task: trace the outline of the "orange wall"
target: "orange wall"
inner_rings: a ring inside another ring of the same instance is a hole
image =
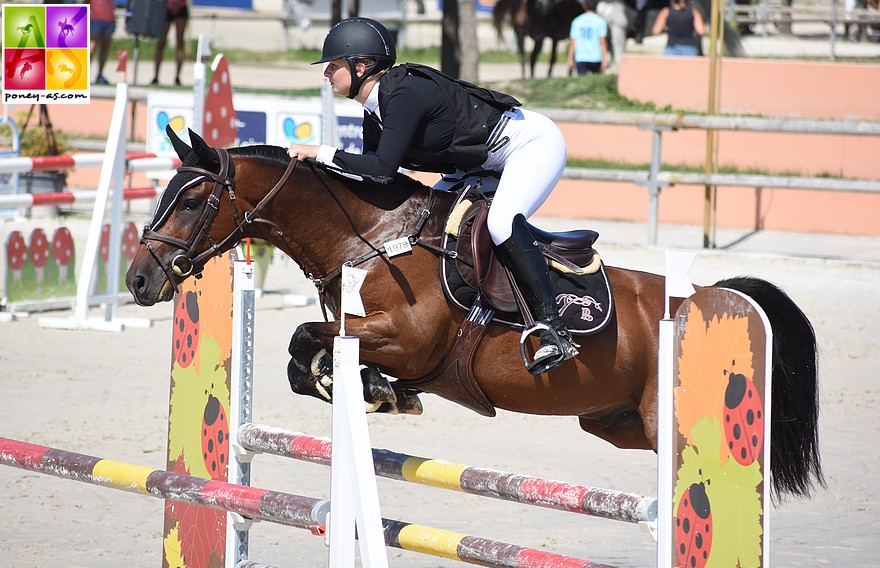
[[[880,65],[727,59],[722,62],[721,112],[787,117],[879,120]],[[880,236],[880,195],[783,189],[721,188],[718,194],[718,224],[723,227]],[[719,165],[772,173],[814,176],[828,175],[880,180],[880,137],[808,135],[722,131],[719,135]],[[708,59],[634,55],[623,55],[617,87],[627,97],[704,113],[707,105]],[[564,180],[542,209],[541,214],[622,220],[647,220],[648,190],[631,184]],[[578,124],[560,124],[567,141],[570,158],[598,158],[646,165],[651,159],[652,133],[631,127]],[[660,222],[702,225],[704,187],[678,186],[662,190],[660,198]],[[706,132],[699,130],[684,130],[662,134],[662,163],[701,166],[705,160]]]
[[[739,170],[756,169],[764,172],[810,176],[827,175],[880,180],[880,137],[823,135],[721,131],[718,136],[719,166],[736,166]],[[569,156],[573,158],[591,158],[642,164],[648,164],[651,158],[652,132],[629,126],[559,123],[567,142]],[[690,129],[662,133],[662,162],[668,165],[702,166],[705,161],[706,131]]]
[[[880,65],[729,59],[722,62],[722,105],[723,112],[822,118],[862,118],[879,121]],[[718,223],[723,227],[880,236],[880,195],[779,189],[719,188]],[[722,132],[719,136],[719,163],[723,166],[808,176],[831,175],[880,180],[880,137],[830,136],[737,132]],[[676,58],[656,56],[624,55],[620,66],[619,91],[628,97],[684,109],[704,110],[706,105],[707,58]],[[617,220],[647,220],[648,190],[632,184],[563,180],[539,213],[546,215]],[[572,158],[595,158],[642,164],[650,162],[652,133],[629,126],[612,126],[560,123]],[[679,186],[662,190],[660,200],[660,222],[703,225],[703,187]],[[52,118],[56,127],[78,135],[107,136],[113,100],[95,100],[71,113],[54,112]],[[663,133],[662,159],[665,164],[703,165],[706,133],[697,129]],[[97,183],[97,170],[84,170],[74,174],[70,185],[88,187]],[[145,105],[137,105],[137,138],[144,139]],[[437,176],[419,176],[428,184]]]
[[[769,116],[880,120],[880,107],[877,103],[877,95],[880,91],[880,65],[736,58],[726,58],[721,61],[721,111],[725,113],[746,114],[761,114]],[[677,108],[706,112],[708,103],[708,57],[670,57],[626,54],[621,59],[618,87],[621,94],[630,98],[654,102],[660,106],[671,105]]]

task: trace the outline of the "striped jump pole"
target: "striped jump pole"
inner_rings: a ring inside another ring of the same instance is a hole
[[[78,168],[101,167],[105,159],[105,153],[82,153],[62,156],[12,157],[0,159],[0,173],[19,173],[67,170]],[[130,165],[135,161],[158,158],[156,154],[144,152],[129,152],[124,155],[125,161]],[[168,164],[171,158],[159,158]]]
[[[294,527],[310,529],[314,534],[321,534],[329,506],[329,501],[206,479],[115,461],[0,437],[0,464],[104,487],[233,512],[248,518],[268,521]],[[386,546],[480,565],[516,568],[612,568],[604,564],[434,528],[387,519],[382,519]]]
[[[63,170],[88,167],[101,167],[106,157],[102,152],[94,154],[77,154],[69,156],[21,157],[0,159],[0,173],[19,173]],[[94,203],[98,198],[99,194],[98,190],[79,190],[77,191],[36,195],[26,194],[0,195],[0,208],[27,208],[35,206],[83,203]],[[138,172],[174,169],[180,166],[180,160],[176,157],[160,157],[150,153],[126,153],[125,158],[125,172]],[[124,190],[122,200],[155,198],[162,192],[150,187]]]
[[[98,195],[98,190],[78,190],[70,192],[35,194],[24,193],[20,194],[0,195],[0,208],[28,208],[38,206],[54,206],[58,205],[94,203]],[[127,189],[123,191],[123,201],[142,199],[150,199],[155,198],[160,194],[160,190],[152,187]]]
[[[657,514],[657,499],[649,497],[488,469],[457,464],[373,448],[373,458],[376,474],[383,477],[493,498],[631,523],[655,522]],[[249,423],[241,426],[238,432],[238,443],[247,450],[266,453],[329,466],[331,461],[331,440],[263,425]]]

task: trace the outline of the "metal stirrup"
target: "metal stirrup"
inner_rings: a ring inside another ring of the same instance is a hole
[[[561,337],[547,324],[543,322],[536,322],[533,326],[523,331],[520,340],[520,351],[522,360],[524,365],[531,374],[538,375],[543,373],[555,367],[563,361],[578,354],[577,345],[572,341]],[[557,348],[557,354],[546,357],[541,359],[530,361],[526,353],[525,344],[529,336],[541,331],[547,331],[549,337],[553,341],[553,345]]]

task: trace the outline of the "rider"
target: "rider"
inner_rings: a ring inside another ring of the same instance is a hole
[[[353,173],[391,178],[401,166],[415,170],[441,172],[489,170],[502,174],[488,214],[487,226],[498,256],[513,275],[537,324],[523,334],[539,333],[540,345],[528,369],[539,375],[578,353],[578,347],[561,321],[555,304],[554,291],[545,260],[525,221],[540,207],[560,178],[566,161],[566,143],[556,124],[543,115],[521,108],[519,101],[510,96],[456,80],[431,67],[414,64],[396,65],[396,49],[390,33],[380,22],[357,16],[338,23],[327,33],[319,63],[327,63],[324,73],[335,93],[356,100],[364,106],[364,153],[354,154],[328,146],[292,144],[287,152],[294,159],[312,158]]]

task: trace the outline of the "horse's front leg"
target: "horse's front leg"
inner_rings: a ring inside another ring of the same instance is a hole
[[[329,323],[309,323],[300,325],[291,339],[289,350],[291,357],[288,367],[288,379],[293,392],[310,396],[332,403],[333,368],[332,349],[332,340],[338,333],[338,323]],[[397,393],[385,376],[374,366],[365,366],[361,371],[364,398],[367,411],[371,412],[421,414],[422,407],[417,395],[409,392]]]

